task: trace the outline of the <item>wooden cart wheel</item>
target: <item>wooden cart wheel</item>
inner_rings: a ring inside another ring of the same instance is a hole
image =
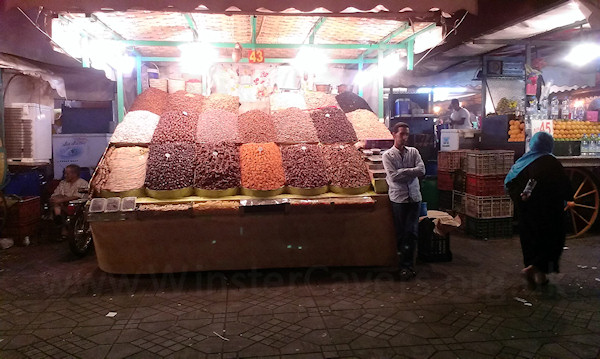
[[[582,235],[592,227],[598,215],[600,207],[600,201],[598,188],[591,174],[585,170],[574,168],[566,168],[565,170],[571,181],[574,191],[574,198],[575,206],[570,208],[565,208],[570,217],[572,227],[572,231],[567,231],[569,239],[578,237]]]
[[[3,232],[4,228],[5,227],[8,214],[8,208],[5,196],[4,195],[3,191],[0,191],[0,236]]]

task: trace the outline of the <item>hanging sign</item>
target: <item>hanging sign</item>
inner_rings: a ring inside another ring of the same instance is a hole
[[[248,58],[250,63],[264,63],[264,55],[263,50],[251,50],[250,49]]]

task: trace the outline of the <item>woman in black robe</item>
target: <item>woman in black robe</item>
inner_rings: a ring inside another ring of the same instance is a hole
[[[505,180],[505,184],[511,197],[515,203],[519,222],[519,231],[524,263],[523,275],[531,287],[548,284],[547,274],[559,271],[559,261],[565,242],[565,232],[564,209],[566,201],[573,201],[573,192],[570,181],[566,174],[562,165],[552,154],[553,142],[552,136],[544,132],[534,134],[530,142],[530,151],[518,160],[511,169]],[[530,179],[536,182],[530,193],[526,188]]]

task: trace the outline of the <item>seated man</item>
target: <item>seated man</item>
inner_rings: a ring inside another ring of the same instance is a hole
[[[80,177],[80,173],[81,171],[79,165],[71,164],[64,169],[64,179],[60,181],[59,185],[55,190],[50,198],[50,204],[52,208],[55,223],[58,225],[62,225],[63,221],[63,217],[62,215],[70,201],[83,198],[87,194],[78,192],[82,189],[88,189],[88,182]]]

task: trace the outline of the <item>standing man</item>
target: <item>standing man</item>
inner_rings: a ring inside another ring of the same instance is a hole
[[[416,148],[406,146],[409,134],[409,126],[405,123],[401,122],[394,125],[391,131],[394,139],[394,146],[383,153],[383,163],[389,188],[388,194],[392,205],[392,210],[397,242],[397,248],[402,257],[400,264],[400,280],[410,280],[416,276],[413,266],[415,248],[418,235],[418,223],[421,203],[422,199],[418,177],[425,175],[425,167],[419,152]]]
[[[450,124],[453,129],[471,129],[472,127],[470,119],[471,115],[467,109],[461,107],[458,99],[452,99],[450,106],[447,108],[452,111],[450,118]]]

